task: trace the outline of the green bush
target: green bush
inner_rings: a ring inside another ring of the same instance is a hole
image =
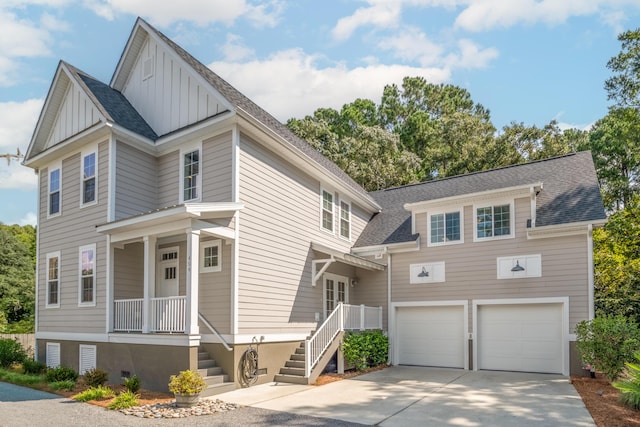
[[[96,387],[103,386],[108,380],[109,373],[105,371],[98,368],[93,368],[85,372],[83,376],[85,384],[90,387]]]
[[[123,378],[123,384],[127,390],[133,393],[137,393],[140,389],[141,387],[141,383],[139,377],[137,377],[134,373],[134,375],[128,378]]]
[[[578,323],[575,328],[576,336],[576,347],[583,361],[589,364],[607,376],[610,381],[615,380],[625,367],[625,363],[633,361],[634,353],[640,349],[640,331],[636,323],[622,316],[616,316],[598,317],[590,321],[583,321]]]
[[[25,359],[22,364],[24,373],[27,374],[41,374],[45,372],[47,368],[45,364],[31,359]]]
[[[78,378],[78,373],[70,367],[60,366],[55,368],[49,369],[46,373],[45,377],[47,382],[70,381],[76,382]]]
[[[640,410],[640,364],[626,362],[625,379],[621,381],[614,382],[612,385],[621,392],[621,399],[624,404],[636,410]],[[640,353],[636,353],[634,356],[637,361],[640,362]]]
[[[73,399],[78,401],[85,402],[92,400],[99,400],[109,398],[113,398],[114,394],[113,390],[107,387],[101,385],[96,387],[92,387],[74,396],[73,395]]]
[[[0,380],[10,383],[18,385],[22,385],[27,386],[37,384],[43,382],[43,375],[24,374],[8,370],[0,370]]]
[[[386,363],[388,359],[388,337],[384,335],[380,330],[373,331],[353,332],[346,332],[343,341],[343,350],[344,356],[347,362],[354,365],[357,370],[363,370],[373,366],[377,366]]]
[[[140,396],[128,390],[122,392],[118,394],[108,406],[109,409],[116,410],[123,409],[138,405],[138,400]]]
[[[49,385],[53,390],[65,390],[69,391],[73,390],[73,389],[75,385],[75,381],[69,380],[61,380],[63,381],[58,381],[50,382]]]
[[[4,338],[6,339],[0,339],[0,366],[5,367],[9,367],[15,363],[21,363],[28,358],[26,352],[18,340],[16,339]]]
[[[168,385],[170,391],[175,394],[193,395],[202,392],[206,387],[206,383],[199,372],[192,370],[179,371],[181,372],[177,375],[171,375],[169,384]]]

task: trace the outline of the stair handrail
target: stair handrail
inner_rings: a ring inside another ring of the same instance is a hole
[[[213,332],[220,340],[224,347],[229,351],[233,351],[233,348],[229,346],[225,339],[222,336],[216,329],[204,316],[201,312],[198,312],[198,316],[199,318],[209,330]]]
[[[305,377],[310,377],[311,371],[319,361],[325,351],[331,344],[340,331],[344,331],[343,303],[339,302],[335,308],[327,318],[311,337],[305,340]],[[313,345],[321,336],[325,338],[324,342],[320,344],[321,350],[312,355],[311,349]],[[334,331],[326,331],[334,322],[336,316],[338,316],[337,327]]]

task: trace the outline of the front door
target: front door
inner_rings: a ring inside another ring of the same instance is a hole
[[[178,266],[179,256],[178,247],[172,247],[159,250],[159,255],[158,270],[156,284],[155,297],[169,297],[178,295]]]
[[[348,303],[348,288],[349,278],[329,273],[325,273],[324,276],[324,317],[327,318],[335,308],[339,302]]]

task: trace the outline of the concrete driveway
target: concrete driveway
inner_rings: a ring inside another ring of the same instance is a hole
[[[305,386],[277,383],[269,383],[214,396],[222,400],[260,408],[311,416],[330,418],[370,425],[393,426],[441,426],[445,425],[460,426],[591,426],[595,425],[577,392],[566,377],[555,375],[486,371],[477,372],[449,369],[398,366],[321,386]]]

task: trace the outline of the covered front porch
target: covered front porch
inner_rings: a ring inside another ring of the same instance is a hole
[[[190,203],[156,211],[98,226],[97,231],[107,235],[109,244],[108,289],[107,313],[109,332],[120,333],[165,334],[184,334],[192,336],[200,334],[199,324],[205,324],[210,329],[215,329],[207,317],[210,304],[203,307],[201,284],[205,279],[208,286],[204,296],[209,296],[213,287],[221,288],[223,293],[231,287],[230,268],[222,269],[223,259],[229,258],[236,240],[235,217],[242,205],[237,203]]]

